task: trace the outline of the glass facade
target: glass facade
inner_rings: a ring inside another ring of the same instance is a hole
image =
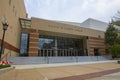
[[[83,39],[67,38],[59,37],[57,37],[43,36],[39,38],[39,48],[42,49],[55,49],[53,48],[57,47],[57,49],[83,49]]]
[[[57,48],[60,49],[82,49],[83,48],[83,44],[82,39],[78,39],[70,38],[57,38],[57,46],[58,44]]]
[[[20,52],[21,56],[23,54],[27,54],[28,52],[28,47],[29,39],[29,35],[25,33],[22,33],[21,35],[21,39]]]
[[[54,47],[55,43],[54,38],[50,37],[40,37],[39,40],[39,48],[42,49],[52,49]]]
[[[39,41],[39,55],[42,56],[83,56],[84,55],[83,44],[83,39],[69,38],[59,37],[45,36],[40,36]]]
[[[46,36],[40,36],[39,41],[38,48],[39,46],[38,55],[41,56],[83,56],[85,55],[83,45],[83,39],[71,38],[60,37]],[[28,51],[29,43],[29,34],[23,33],[21,35],[21,41],[20,52],[21,54],[19,55],[27,55]]]

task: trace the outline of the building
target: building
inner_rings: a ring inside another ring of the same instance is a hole
[[[108,27],[108,23],[107,23],[97,20],[90,18],[88,18],[88,19],[81,23],[80,25],[84,27],[93,29],[102,31],[106,31],[107,27]]]
[[[19,49],[20,42],[20,38],[21,28],[19,22],[19,18],[22,17],[20,18],[25,18],[27,17],[25,8],[24,3],[24,1],[22,0],[0,0],[0,45],[1,43],[1,42],[3,31],[2,19],[5,17],[9,26],[6,32],[4,42],[5,40],[4,45],[5,49],[4,50],[4,55],[6,55],[6,53],[12,53],[7,55],[10,56],[8,55],[14,56],[18,55],[20,48]]]
[[[5,51],[4,49],[5,54],[3,56],[9,52],[8,56],[18,56],[19,52],[21,54],[19,55],[38,56],[93,56],[104,55],[105,53],[105,52],[104,31],[97,30],[84,27],[82,24],[70,22],[59,21],[47,20],[43,19],[35,18],[28,19],[27,16],[23,1],[24,0],[1,0],[0,3],[0,11],[3,13],[0,13],[0,18],[2,21],[2,17],[5,16],[9,24],[9,27],[7,31],[6,30],[5,43]],[[2,31],[2,22],[0,25],[0,41],[1,43]],[[101,25],[103,24],[99,24],[99,26]]]

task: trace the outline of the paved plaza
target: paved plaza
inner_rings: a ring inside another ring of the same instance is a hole
[[[109,75],[105,75],[101,77],[99,77],[88,79],[86,80],[120,80],[120,72],[116,73],[110,74]]]
[[[91,64],[75,65],[64,66],[52,67],[44,67],[38,68],[22,69],[15,69],[4,73],[0,75],[0,80],[120,80],[120,64],[117,64],[117,62],[106,62],[104,63],[95,63]],[[104,75],[97,75],[98,73],[102,74]],[[87,78],[82,78],[85,77]],[[88,77],[89,76],[91,77]]]

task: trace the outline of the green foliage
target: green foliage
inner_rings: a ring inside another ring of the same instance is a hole
[[[115,27],[118,27],[119,31],[118,32],[119,36],[118,34],[118,40],[117,40],[120,45],[120,27],[119,29],[120,25],[120,11],[117,12],[117,13],[113,18],[111,23],[118,26]]]
[[[10,67],[12,65],[0,65],[0,69]]]
[[[120,36],[118,36],[117,41],[118,44],[120,44]]]
[[[119,21],[115,21],[112,23],[118,26],[120,26],[120,20]]]
[[[111,54],[112,54],[113,58],[120,58],[120,30],[117,29],[117,27],[116,29],[114,25],[120,26],[120,10],[119,12],[118,10],[117,15],[115,15],[108,27],[105,33],[105,39],[107,46],[107,48]]]
[[[112,54],[113,58],[120,58],[120,45],[117,45],[113,46],[110,50],[110,51]]]
[[[114,18],[111,20],[115,20],[112,22],[114,25],[120,26],[120,11],[117,11],[116,15],[112,17]]]
[[[107,29],[105,33],[105,40],[107,45],[112,46],[116,44],[117,42],[118,35],[118,31],[114,26],[113,28],[113,24],[110,23],[108,28]]]

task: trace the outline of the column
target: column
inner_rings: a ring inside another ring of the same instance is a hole
[[[38,56],[38,52],[39,46],[38,48],[39,40],[39,34],[37,30],[31,29],[30,28],[30,32],[29,45],[29,50],[28,55],[31,56]]]
[[[55,56],[58,56],[58,52],[57,45],[57,38],[55,38]]]

